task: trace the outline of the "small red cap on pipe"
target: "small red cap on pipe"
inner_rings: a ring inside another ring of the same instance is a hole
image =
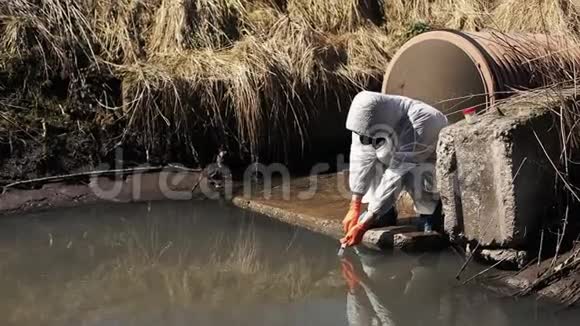
[[[466,115],[474,114],[476,111],[476,107],[469,107],[471,108],[467,108],[463,110],[463,114]]]

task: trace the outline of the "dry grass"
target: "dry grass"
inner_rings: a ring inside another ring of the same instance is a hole
[[[218,48],[230,46],[237,40],[239,34],[238,27],[239,20],[245,11],[244,6],[238,1],[216,0],[195,0],[191,1],[173,0],[162,0],[160,6],[157,10],[148,44],[148,53],[169,53],[182,51],[188,48]]]
[[[339,33],[356,30],[363,26],[376,25],[380,25],[383,19],[382,14],[382,1],[339,0],[320,1],[314,0],[288,0],[288,13],[291,19],[295,19],[302,20],[310,26],[324,32]]]
[[[97,43],[101,49],[103,59],[115,62],[134,62],[145,55],[143,47],[144,41],[151,33],[151,22],[155,17],[155,11],[158,5],[158,1],[124,0],[101,0],[97,1],[93,1],[93,10],[89,19],[91,19],[91,26],[98,37]]]
[[[386,62],[387,50],[382,48],[388,38],[382,35],[375,40],[369,39],[380,34],[378,27],[373,27],[368,8],[359,8],[354,1],[345,5],[342,1],[317,7],[315,2],[297,1],[286,3],[270,1],[179,1],[173,0],[147,1],[125,0],[119,2],[106,0],[77,3],[61,1],[49,11],[43,10],[50,2],[19,0],[14,7],[1,8],[3,49],[0,60],[5,65],[19,58],[24,62],[25,56],[37,58],[49,53],[56,56],[44,59],[47,80],[59,73],[83,75],[77,62],[91,62],[99,67],[106,65],[123,81],[123,116],[127,123],[127,133],[139,130],[145,143],[153,144],[160,135],[169,132],[188,144],[202,129],[215,128],[214,142],[235,142],[244,152],[256,152],[260,144],[282,143],[282,151],[287,157],[292,147],[302,148],[307,135],[308,120],[327,99],[341,99],[328,104],[328,110],[335,110],[357,90],[366,86],[371,79],[380,76]],[[331,32],[350,31],[354,37],[351,41],[343,35],[335,36]],[[364,66],[365,54],[372,53],[370,66]],[[343,30],[341,21],[349,19],[349,26]],[[366,36],[362,28],[372,28]],[[70,52],[78,56],[71,59]]]
[[[130,123],[147,126],[146,130],[158,130],[158,123],[187,132],[193,128],[187,122],[210,126],[219,133],[224,126],[232,128],[250,152],[258,150],[258,141],[269,137],[302,139],[306,137],[308,122],[313,110],[321,97],[339,97],[345,99],[358,87],[362,88],[372,77],[378,78],[389,54],[383,47],[387,39],[386,35],[373,40],[363,31],[335,38],[285,16],[273,24],[270,32],[261,36],[247,36],[228,48],[214,49],[207,47],[197,50],[182,49],[171,54],[158,53],[145,62],[121,68],[124,79],[128,114],[135,117]],[[364,67],[365,58],[375,61],[369,67]],[[352,87],[349,93],[342,93],[345,88]],[[377,53],[372,57],[368,57],[368,53]],[[154,118],[162,115],[162,120]]]
[[[544,1],[506,0],[500,2],[496,8],[492,11],[493,27],[504,32],[521,32],[544,33],[567,35],[574,34],[578,31],[578,12],[576,7],[570,0],[558,1]]]
[[[346,77],[354,84],[358,84],[362,88],[371,83],[373,79],[381,79],[385,69],[392,55],[397,47],[402,45],[400,41],[389,35],[379,28],[362,28],[358,30],[340,35],[333,38],[333,42],[345,50],[346,64],[341,67],[340,73]]]
[[[436,0],[432,1],[416,0],[407,1],[405,0],[397,0],[393,1],[389,1],[386,12],[387,19],[390,23],[389,28],[391,32],[402,33],[413,25],[422,22],[426,23],[431,26],[442,28],[462,29],[472,31],[478,30],[488,26],[489,18],[489,13],[497,1],[479,0]]]
[[[309,124],[319,112],[340,112],[355,92],[378,82],[394,50],[410,37],[426,28],[437,27],[477,30],[489,27],[503,31],[542,32],[547,31],[576,36],[578,28],[577,8],[568,1],[478,0],[413,0],[409,1],[353,0],[316,1],[312,0],[81,0],[16,0],[0,4],[0,68],[5,71],[24,70],[42,71],[45,80],[51,80],[56,76],[83,80],[89,66],[95,67],[122,80],[123,113],[120,118],[125,124],[125,135],[137,135],[149,149],[163,138],[178,139],[190,152],[201,145],[196,139],[210,135],[211,142],[225,143],[244,152],[256,152],[275,144],[284,157],[301,152],[309,136]],[[32,84],[23,76],[14,85],[11,78],[0,89],[17,91]],[[95,102],[96,107],[106,111],[111,110]]]
[[[47,0],[40,3],[23,0],[17,0],[0,6],[0,25],[3,37],[0,42],[4,47],[0,57],[0,61],[5,64],[8,60],[32,58],[40,62],[47,73],[45,77],[49,78],[49,71],[56,71],[60,73],[65,73],[73,68],[75,58],[70,55],[76,55],[76,50],[82,50],[87,57],[95,58],[92,43],[93,35],[85,15],[82,12],[81,5],[73,1],[65,1]]]

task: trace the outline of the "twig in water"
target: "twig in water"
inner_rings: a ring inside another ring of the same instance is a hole
[[[546,229],[542,228],[540,240],[540,247],[538,252],[538,256],[537,260],[539,261],[537,263],[538,271],[541,263],[542,251],[543,250],[544,236],[545,230]]]
[[[197,188],[200,184],[203,178],[206,173],[206,172],[205,168],[200,174],[197,181],[196,182],[191,189],[191,191],[189,192],[193,193]]]
[[[478,277],[488,272],[499,265],[506,260],[505,259],[505,258],[497,262],[491,266],[480,272],[471,277],[463,282],[462,281],[462,285],[464,285],[468,283]]]
[[[461,275],[463,272],[467,267],[480,245],[480,243],[479,242],[469,255],[465,261],[462,265],[456,276],[455,275],[456,280],[460,280]]]
[[[474,249],[471,252],[463,264],[458,272],[455,277],[458,281],[460,279],[461,275],[468,265],[479,248],[480,246],[480,242],[478,242]],[[485,236],[490,227],[493,220],[494,219],[490,218],[484,230],[483,235]],[[481,208],[481,204],[478,208],[478,221],[480,217]]]
[[[552,261],[551,266],[554,266],[556,262],[559,257],[562,241],[563,242],[565,235],[567,227],[568,222],[569,210],[569,204],[566,208],[565,217],[563,221],[562,232],[561,234],[559,233],[557,242],[556,247],[555,254]]]
[[[98,176],[102,176],[114,174],[124,174],[138,172],[147,172],[160,171],[168,167],[166,166],[156,166],[152,167],[139,167],[123,169],[101,170],[92,171],[70,174],[53,176],[31,179],[20,181],[14,182],[3,186],[2,195],[10,188],[23,185],[41,182],[45,182],[45,183],[58,180],[64,180],[82,177]],[[190,169],[177,166],[169,166],[170,168],[192,172],[200,172],[201,170]]]

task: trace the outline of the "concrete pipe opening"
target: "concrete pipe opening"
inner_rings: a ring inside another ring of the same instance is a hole
[[[493,79],[483,54],[477,46],[462,34],[448,31],[436,31],[422,34],[407,42],[397,53],[392,60],[385,75],[382,92],[390,94],[402,95],[421,100],[437,108],[448,116],[449,120],[453,122],[462,119],[461,110],[472,106],[485,107],[493,101]]]
[[[452,123],[462,118],[461,110],[473,106],[483,109],[495,103],[497,99],[512,95],[514,90],[533,88],[556,83],[560,83],[580,74],[580,50],[575,42],[562,36],[555,36],[540,34],[506,34],[494,32],[486,32],[470,33],[446,30],[427,32],[411,39],[395,54],[388,67],[384,78],[382,91],[386,93],[402,95],[421,100],[437,108],[446,114]]]

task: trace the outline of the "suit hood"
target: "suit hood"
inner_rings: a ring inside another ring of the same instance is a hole
[[[389,133],[394,129],[405,114],[412,102],[412,100],[404,97],[389,95],[373,92],[363,91],[356,95],[351,104],[347,118],[346,125],[347,129],[360,135],[372,137],[379,137],[387,128]]]

